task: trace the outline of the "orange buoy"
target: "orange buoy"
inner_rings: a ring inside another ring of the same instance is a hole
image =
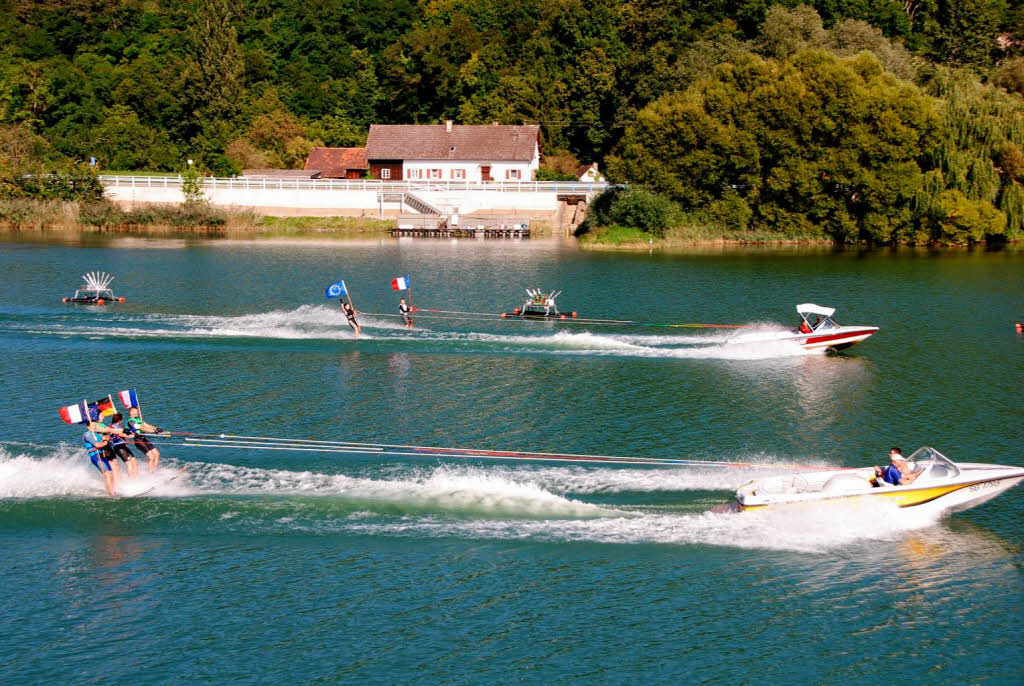
[[[105,300],[101,298],[96,301],[97,306],[98,305],[103,305],[105,304]]]
[[[125,302],[127,298],[123,297],[117,297],[117,301],[120,302]]]
[[[577,316],[577,312],[575,311],[574,310],[571,314],[572,318],[576,318]]]
[[[504,312],[500,314],[500,318],[505,318],[507,317],[507,313],[504,313]]]
[[[566,315],[562,314],[561,314],[559,318],[564,320],[565,318],[566,320]]]
[[[66,297],[62,298],[62,303],[66,303],[70,302],[70,298]]]
[[[519,315],[520,313],[520,312],[519,308],[514,308],[513,313],[515,315]]]
[[[1020,334],[1020,333],[1024,333],[1024,327],[1021,322],[1017,322],[1015,326],[1016,332]]]

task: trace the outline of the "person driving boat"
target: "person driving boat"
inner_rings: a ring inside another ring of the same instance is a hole
[[[875,475],[871,480],[874,486],[880,486],[884,483],[895,486],[913,483],[923,470],[919,470],[915,472],[910,472],[908,464],[899,447],[892,447],[889,453],[890,465],[885,468],[875,465],[874,470]]]

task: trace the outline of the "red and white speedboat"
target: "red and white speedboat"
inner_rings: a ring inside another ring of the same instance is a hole
[[[878,327],[870,326],[842,326],[833,319],[834,308],[823,307],[810,303],[796,305],[796,309],[802,320],[800,326],[795,329],[756,331],[742,334],[731,339],[731,343],[744,344],[791,341],[807,350],[839,351],[850,347],[866,339],[878,331]]]

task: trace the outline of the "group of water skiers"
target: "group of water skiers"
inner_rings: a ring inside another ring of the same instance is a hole
[[[356,341],[359,339],[361,328],[357,321],[356,316],[358,312],[354,307],[351,302],[343,299],[340,302],[341,310],[346,317],[349,325],[353,329]],[[400,299],[398,310],[404,325],[408,328],[413,328],[413,322],[411,309],[404,297]]]
[[[129,439],[146,456],[150,473],[158,468],[160,453],[144,434],[161,434],[167,436],[172,435],[144,421],[137,406],[128,409],[129,416],[126,420],[121,413],[116,413],[109,417],[109,424],[102,421],[90,421],[82,439],[91,461],[103,476],[105,488],[110,496],[114,496],[120,477],[117,459],[124,462],[127,478],[137,477],[139,473],[138,461],[128,444]]]

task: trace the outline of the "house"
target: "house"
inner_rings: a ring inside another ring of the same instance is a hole
[[[371,125],[365,150],[371,176],[380,180],[433,181],[532,181],[540,159],[540,128],[534,125],[455,125],[450,120],[441,125]]]
[[[576,172],[576,177],[582,182],[603,183],[607,181],[598,168],[598,163],[595,162],[590,165],[583,165],[578,168]]]
[[[361,179],[365,177],[368,167],[366,152],[366,148],[344,148],[314,147],[307,157],[304,169],[311,178]]]

